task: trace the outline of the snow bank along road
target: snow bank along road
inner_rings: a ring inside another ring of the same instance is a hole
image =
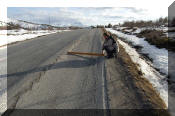
[[[102,57],[90,56],[66,55],[67,51],[94,52],[99,53],[101,52],[102,36],[103,34],[101,29],[83,29],[79,30],[52,34],[45,36],[39,37],[35,39],[21,42],[14,44],[8,46],[7,59],[8,65],[7,63],[8,70],[7,68],[8,76],[7,81],[8,89],[7,96],[8,102],[8,109],[103,109],[109,108],[116,109],[140,109],[144,108],[136,93],[135,93],[129,78],[131,78],[124,67],[117,59],[113,59],[107,60]],[[15,110],[9,114],[12,115],[20,115],[18,111],[19,110]],[[1,75],[1,78],[5,78],[7,75]]]

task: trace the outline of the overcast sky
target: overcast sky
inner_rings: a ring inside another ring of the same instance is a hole
[[[9,18],[18,19],[22,20],[29,21],[36,23],[49,24],[58,26],[60,25],[64,25],[68,26],[73,25],[77,25],[81,26],[83,25],[87,26],[100,24],[105,25],[109,23],[113,24],[122,23],[123,21],[130,20],[155,20],[161,17],[165,17],[168,16],[168,12],[167,8],[161,9],[151,8],[147,8],[127,7],[8,7],[7,12],[8,19]]]

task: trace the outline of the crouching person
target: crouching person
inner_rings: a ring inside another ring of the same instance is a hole
[[[106,52],[107,53],[106,57],[109,58],[117,57],[117,53],[119,49],[118,50],[118,46],[116,42],[112,36],[110,36],[106,33],[103,34],[103,35],[105,39],[104,43],[103,44],[102,49],[103,53]]]

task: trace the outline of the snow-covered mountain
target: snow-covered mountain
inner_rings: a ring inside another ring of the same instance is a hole
[[[50,25],[44,24],[38,24],[25,21],[12,19],[8,18],[7,21],[8,25],[9,24],[11,23],[20,25],[20,27],[30,29],[44,29],[53,28],[57,28],[55,27]]]
[[[25,21],[13,19],[7,18],[7,22],[0,21],[0,26],[9,26],[9,27],[13,25],[13,26],[16,25],[20,26],[20,28],[27,29],[32,29],[43,30],[51,28],[53,29],[57,29],[58,27],[45,24],[39,24]]]

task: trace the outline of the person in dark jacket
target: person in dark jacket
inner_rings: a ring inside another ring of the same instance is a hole
[[[105,39],[105,40],[102,47],[102,51],[104,51],[105,50],[107,54],[106,58],[107,56],[107,58],[111,58],[117,55],[117,51],[118,47],[117,49],[117,44],[113,37],[110,35],[110,36],[106,33],[103,34],[103,35]]]

